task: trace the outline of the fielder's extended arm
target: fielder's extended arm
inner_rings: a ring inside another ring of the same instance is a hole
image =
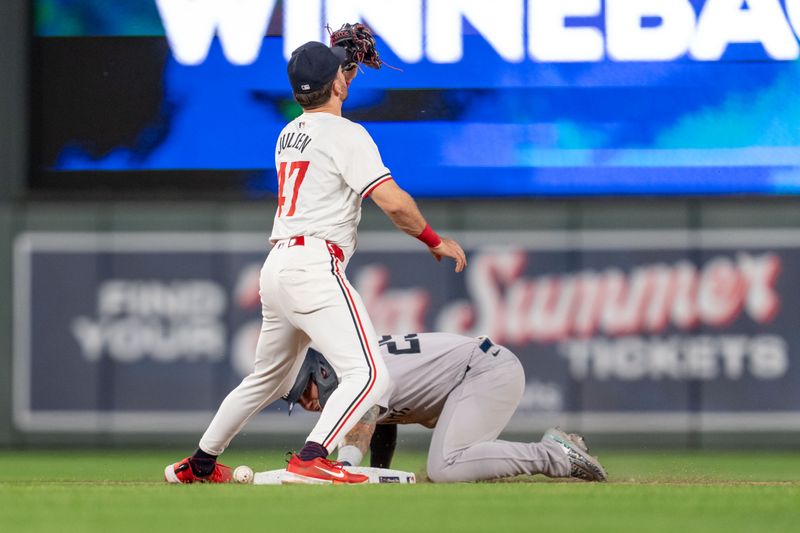
[[[440,237],[432,230],[419,210],[415,201],[410,195],[398,186],[394,180],[388,180],[376,187],[371,193],[372,199],[400,230],[419,239],[428,246],[431,252],[438,261],[442,256],[453,258],[456,264],[455,271],[460,273],[466,265],[466,257],[460,245],[454,240]]]

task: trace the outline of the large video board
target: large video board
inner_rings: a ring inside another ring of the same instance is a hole
[[[282,126],[301,111],[291,98],[285,72],[287,55],[304,41],[328,39],[325,27],[362,20],[376,32],[384,60],[398,69],[368,70],[356,78],[345,107],[346,116],[366,125],[399,183],[415,195],[429,197],[623,195],[794,194],[800,191],[800,63],[800,0],[283,0],[36,0],[33,91],[34,164],[31,186],[44,189],[181,187],[189,192],[208,189],[261,194],[275,191],[274,144]]]

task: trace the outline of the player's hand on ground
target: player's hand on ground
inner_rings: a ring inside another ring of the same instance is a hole
[[[464,251],[456,241],[448,238],[443,237],[441,242],[438,246],[429,248],[430,251],[438,262],[443,257],[447,257],[452,258],[455,262],[455,272],[462,272],[467,263]]]

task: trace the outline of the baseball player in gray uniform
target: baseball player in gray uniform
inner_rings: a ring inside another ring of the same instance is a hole
[[[396,184],[366,129],[342,117],[342,106],[356,72],[355,61],[343,48],[310,41],[293,52],[288,64],[288,73],[294,96],[305,112],[282,129],[275,147],[275,160],[278,177],[278,203],[270,239],[273,245],[261,271],[260,286],[263,322],[255,353],[253,372],[225,398],[193,455],[165,468],[165,481],[175,483],[231,481],[230,468],[217,462],[217,458],[252,416],[288,392],[295,380],[310,342],[322,349],[340,379],[300,453],[292,456],[286,469],[297,477],[307,477],[319,483],[365,483],[368,477],[351,473],[326,457],[388,388],[390,381],[378,347],[377,338],[362,300],[345,275],[345,268],[356,247],[356,232],[361,214],[362,200],[370,196],[399,229],[423,241],[435,258],[448,257],[454,259],[459,273],[466,264],[464,252],[454,240],[439,237],[426,222],[413,199]]]
[[[553,428],[546,432],[541,442],[510,442],[497,439],[519,404],[525,387],[523,368],[514,353],[485,337],[473,338],[446,333],[418,333],[382,337],[379,344],[392,380],[390,388],[344,439],[337,460],[356,467],[368,449],[372,448],[371,466],[387,468],[390,464],[397,424],[419,424],[434,429],[428,455],[427,475],[433,482],[451,482],[485,480],[525,474],[543,474],[550,477],[573,477],[591,481],[606,481],[608,476],[598,460],[591,456],[582,437]],[[309,349],[305,363],[286,399],[313,411],[318,411],[338,384],[337,376],[319,351]]]

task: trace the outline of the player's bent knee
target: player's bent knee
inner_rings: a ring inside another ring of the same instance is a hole
[[[456,462],[459,453],[442,456],[434,451],[430,451],[428,457],[426,468],[429,480],[435,483],[448,483],[464,481],[464,473]]]
[[[429,461],[427,467],[427,475],[430,481],[434,483],[450,483],[462,481],[457,474],[456,469],[453,465],[449,465],[442,461],[433,462]]]
[[[428,478],[431,482],[438,483],[445,482],[444,480],[443,465],[438,464],[432,464],[429,459],[426,470]]]

